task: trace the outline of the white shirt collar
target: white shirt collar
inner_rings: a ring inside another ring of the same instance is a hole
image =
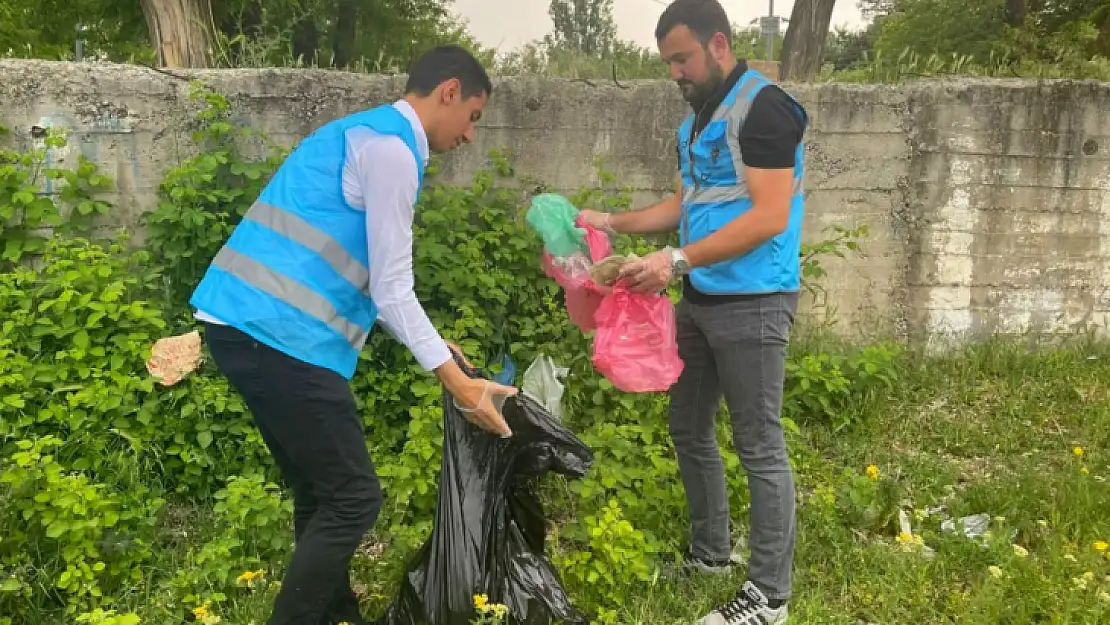
[[[393,103],[393,106],[399,110],[408,120],[413,127],[414,133],[419,151],[426,165],[429,158],[429,147],[426,133],[420,120],[415,111],[409,103],[402,99]]]

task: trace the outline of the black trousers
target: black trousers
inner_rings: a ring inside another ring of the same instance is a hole
[[[293,495],[295,512],[295,549],[267,625],[334,625],[344,621],[353,625],[365,623],[350,584],[349,564],[364,536],[378,518],[382,503],[382,493],[376,472],[366,447],[364,433],[347,380],[337,373],[292,358],[231,327],[208,324],[204,335],[214,362],[245,401],[260,432]]]

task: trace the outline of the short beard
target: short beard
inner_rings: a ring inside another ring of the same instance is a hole
[[[698,106],[703,104],[713,96],[725,79],[725,75],[722,67],[712,58],[707,56],[707,62],[708,78],[703,82],[699,84],[691,83],[694,87],[689,94],[684,90],[682,91],[684,99],[693,106]]]

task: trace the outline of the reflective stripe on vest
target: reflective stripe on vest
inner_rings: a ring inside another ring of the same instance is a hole
[[[267,267],[225,245],[217,254],[213,260],[212,265],[325,323],[345,337],[349,344],[356,348],[361,347],[368,335],[362,328],[339,315],[333,305],[325,298],[297,282]]]
[[[268,203],[259,201],[254,204],[244,216],[244,220],[253,221],[285,237],[310,249],[322,257],[337,273],[345,278],[349,283],[369,297],[369,269],[354,258],[341,245],[328,235],[297,216]]]

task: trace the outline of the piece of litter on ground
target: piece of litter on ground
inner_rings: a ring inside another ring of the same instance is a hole
[[[956,524],[958,523],[967,538],[978,538],[984,535],[988,530],[991,518],[988,514],[982,513],[963,517],[955,521],[948,519],[941,524],[941,531],[951,533],[956,531]]]
[[[160,339],[152,346],[151,357],[146,363],[147,371],[162,384],[168,386],[175,384],[199,366],[201,353],[201,338],[199,332],[195,331],[184,334]]]
[[[925,544],[922,538],[913,534],[912,527],[908,513],[903,509],[899,509],[899,516],[900,542],[903,542],[903,548],[907,549],[916,544],[922,556],[927,559],[933,559],[936,555],[935,550]]]

